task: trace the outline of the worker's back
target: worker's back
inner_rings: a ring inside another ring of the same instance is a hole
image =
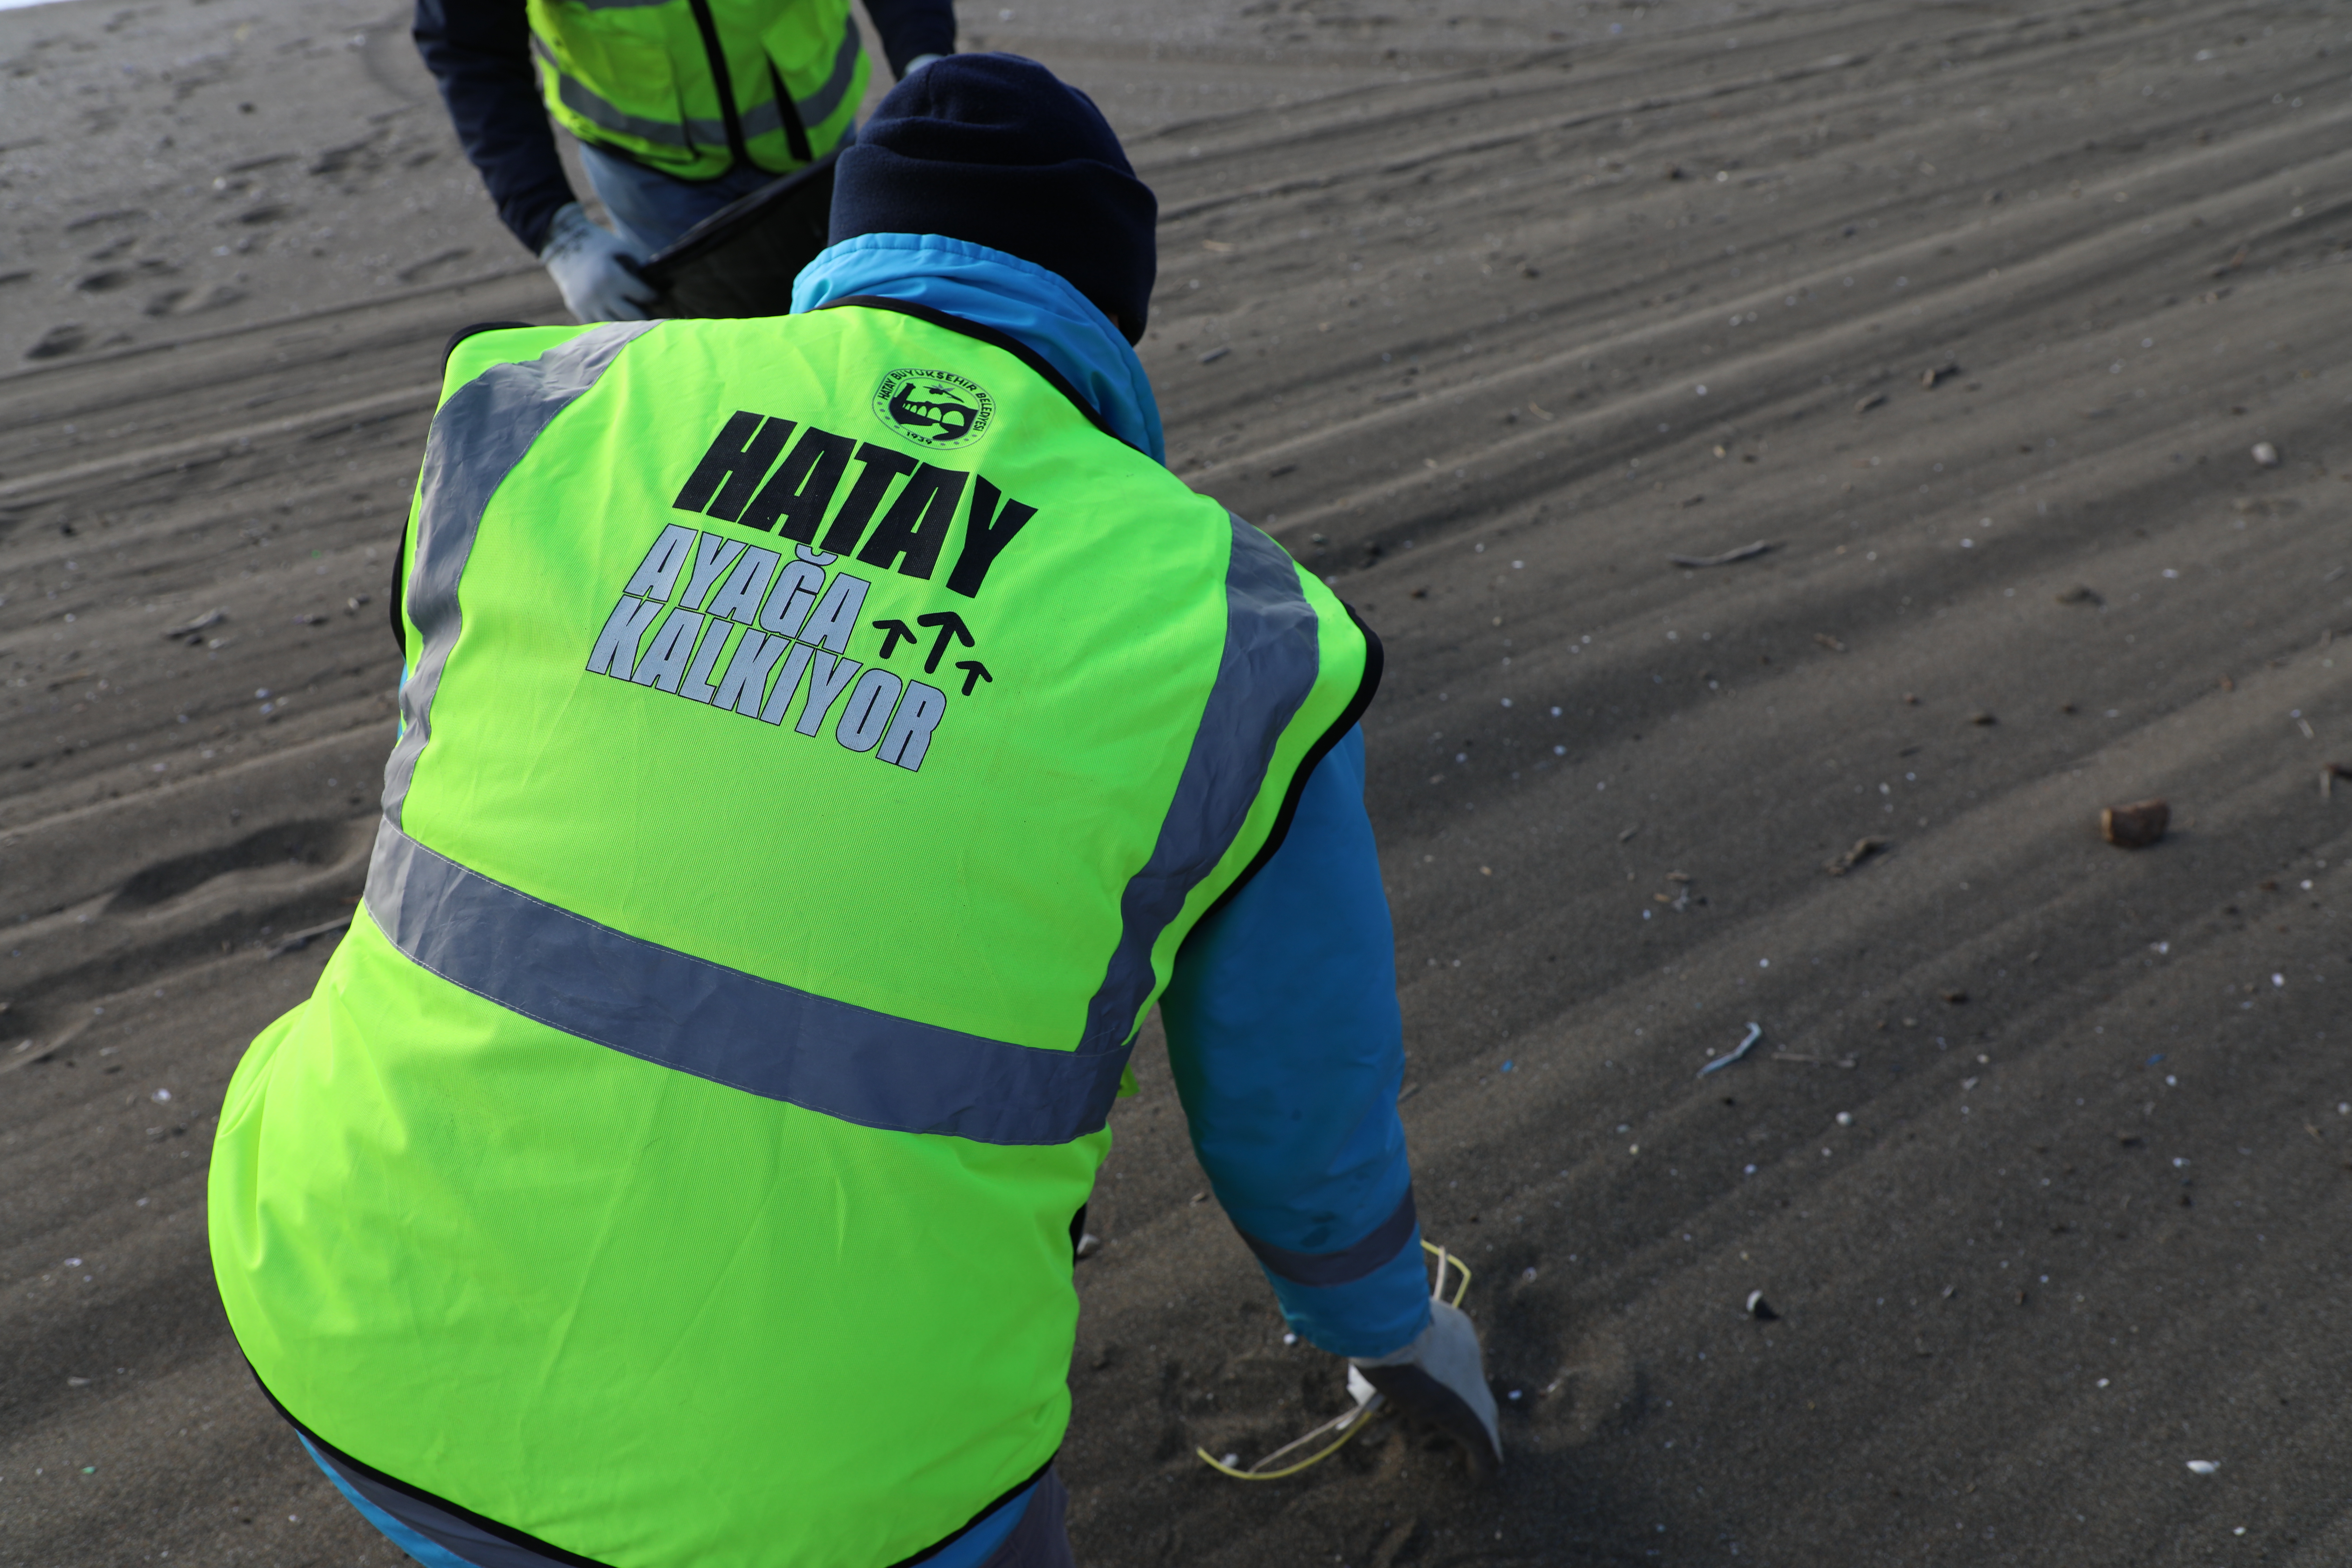
[[[456,349],[408,541],[404,713],[364,909],[312,999],[257,1041],[228,1094],[215,1158],[212,1228],[218,1279],[240,1342],[272,1396],[332,1451],[499,1527],[608,1564],[888,1563],[941,1540],[1048,1462],[1066,1423],[1072,1220],[1090,1188],[1128,1047],[1188,931],[1256,861],[1311,756],[1353,720],[1368,646],[1339,605],[1270,542],[1093,425],[1084,405],[1010,341],[894,310],[854,305],[775,321],[494,331]]]

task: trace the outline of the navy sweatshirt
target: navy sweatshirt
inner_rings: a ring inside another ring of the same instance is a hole
[[[412,31],[424,62],[436,79],[461,143],[482,175],[503,222],[533,255],[542,247],[556,211],[576,199],[560,163],[530,55],[528,22],[524,0],[415,0]],[[882,49],[894,74],[903,75],[908,63],[921,55],[952,53],[956,30],[951,0],[867,0],[866,9],[882,38]]]

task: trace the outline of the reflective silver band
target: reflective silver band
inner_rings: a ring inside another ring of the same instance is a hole
[[[1088,1009],[1080,1050],[1106,1049],[1129,1037],[1155,984],[1151,951],[1195,888],[1213,872],[1238,836],[1264,785],[1280,737],[1316,686],[1320,655],[1317,616],[1306,600],[1291,557],[1265,533],[1229,513],[1233,540],[1226,577],[1227,628],[1220,666],[1153,851],[1122,892],[1120,936]]]
[[[854,17],[845,19],[844,37],[828,79],[807,96],[795,100],[803,126],[812,130],[828,120],[839,108],[855,78],[856,68],[862,52],[862,45]]]
[[[634,937],[500,884],[429,849],[385,821],[380,826],[364,898],[368,912],[394,946],[421,966],[488,1001],[578,1037],[718,1083],[867,1127],[1005,1145],[1063,1144],[1103,1127],[1129,1054],[1124,1038],[1112,1050],[1076,1053],[1034,1048],[951,1030],[828,999]]]
[[[388,821],[397,826],[419,757],[430,740],[430,709],[462,621],[457,589],[492,494],[556,416],[590,388],[625,345],[659,322],[613,323],[593,329],[525,363],[496,364],[447,397],[435,415],[420,477],[418,510],[409,550],[406,609],[421,637],[415,668],[399,693],[404,730],[387,764],[383,809]]]
[[[723,119],[690,117],[682,121],[652,120],[627,113],[563,70],[544,41],[534,31],[530,38],[533,52],[556,76],[558,100],[568,109],[605,131],[648,142],[687,150],[727,147],[727,132]],[[794,100],[804,129],[821,125],[837,111],[853,82],[863,46],[853,19],[846,23],[830,75],[809,96]],[[783,120],[779,102],[772,96],[740,115],[744,136],[755,138],[781,132]]]
[[[1367,1277],[1391,1262],[1412,1239],[1417,1232],[1417,1210],[1410,1185],[1391,1214],[1361,1240],[1335,1253],[1309,1254],[1283,1248],[1243,1232],[1237,1233],[1269,1271],[1285,1279],[1313,1287],[1328,1287],[1350,1283]]]

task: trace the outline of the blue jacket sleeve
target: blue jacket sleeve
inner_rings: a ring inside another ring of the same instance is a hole
[[[1161,1003],[1171,1065],[1197,1155],[1230,1219],[1258,1258],[1295,1331],[1323,1349],[1344,1355],[1381,1356],[1411,1341],[1428,1321],[1428,1283],[1414,1212],[1405,1139],[1396,1107],[1403,1062],[1391,921],[1363,799],[1364,747],[1355,729],[1310,773],[1283,846],[1225,906],[1199,925],[1186,941]]]
[[[543,247],[554,215],[575,198],[561,163],[530,58],[528,18],[523,0],[415,0],[412,33],[425,64],[436,80],[461,144],[483,178],[503,222],[534,256]]]

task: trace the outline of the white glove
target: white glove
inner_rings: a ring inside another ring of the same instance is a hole
[[[581,322],[646,320],[657,293],[635,271],[639,260],[614,233],[588,219],[580,203],[572,202],[557,212],[539,258],[558,285],[566,305]]]
[[[1482,1352],[1469,1317],[1442,1300],[1432,1300],[1432,1321],[1414,1341],[1384,1357],[1350,1359],[1351,1385],[1358,1374],[1406,1415],[1436,1428],[1462,1446],[1474,1468],[1483,1474],[1499,1466],[1501,1458],[1496,1402],[1485,1378]]]

